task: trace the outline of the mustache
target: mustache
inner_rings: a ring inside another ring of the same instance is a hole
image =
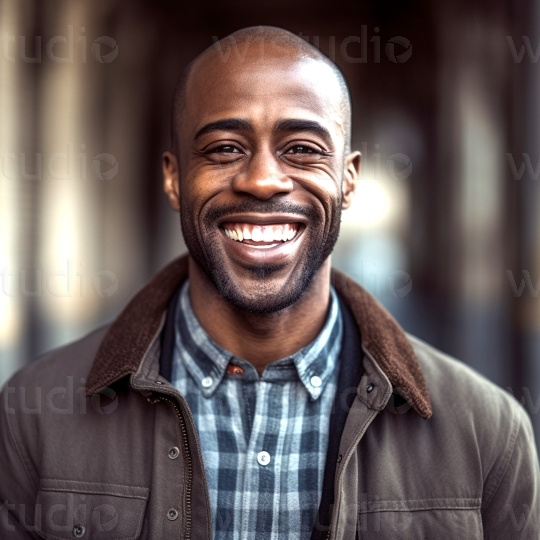
[[[231,214],[246,213],[275,214],[296,214],[308,218],[310,221],[317,222],[322,220],[316,210],[312,207],[307,207],[288,201],[273,200],[265,201],[254,200],[252,201],[244,201],[219,207],[213,208],[207,213],[205,221],[210,222],[215,222]]]

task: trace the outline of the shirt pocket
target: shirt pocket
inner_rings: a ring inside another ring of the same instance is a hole
[[[358,515],[357,534],[358,540],[438,540],[442,538],[446,540],[479,540],[484,538],[480,508],[482,500],[476,499],[447,498],[405,501],[381,501],[362,506]]]
[[[109,484],[50,479],[43,479],[40,483],[36,505],[36,518],[39,512],[38,534],[48,540],[59,540],[79,538],[86,540],[134,540],[140,537],[145,512],[150,492],[148,488]]]

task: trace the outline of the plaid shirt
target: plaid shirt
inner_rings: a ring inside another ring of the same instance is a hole
[[[332,288],[329,313],[325,325],[316,340],[290,357],[268,364],[261,377],[249,362],[236,357],[213,342],[193,314],[186,282],[182,289],[176,315],[176,340],[173,361],[172,383],[186,398],[198,430],[209,489],[214,540],[275,540],[309,540],[319,506],[327,451],[330,416],[336,390],[338,366],[343,324],[336,294]]]

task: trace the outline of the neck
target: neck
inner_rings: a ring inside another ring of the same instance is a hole
[[[274,313],[255,314],[244,311],[234,306],[222,297],[201,267],[190,256],[189,263],[190,299],[196,318],[213,341],[236,356],[250,362],[260,374],[268,364],[293,354],[313,341],[324,326],[329,305],[330,291],[330,256],[326,259],[314,277],[308,288],[299,300],[289,307]]]

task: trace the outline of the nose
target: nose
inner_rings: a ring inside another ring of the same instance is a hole
[[[234,191],[241,193],[246,193],[262,200],[267,200],[277,194],[283,194],[290,193],[293,189],[293,181],[281,171],[276,158],[270,151],[262,152],[256,153],[251,157],[244,170],[235,176],[232,186]]]

